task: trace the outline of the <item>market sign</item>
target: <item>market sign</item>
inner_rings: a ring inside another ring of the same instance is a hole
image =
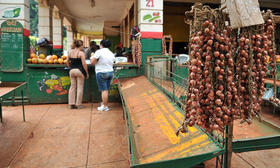
[[[163,0],[141,0],[139,1],[140,9],[146,9],[159,10],[163,10]]]
[[[4,33],[2,32],[9,33],[21,33],[23,32],[23,28],[21,24],[22,23],[20,23],[15,20],[7,20],[7,21],[2,23],[1,28],[1,32]]]
[[[21,12],[22,10],[20,6],[8,6],[10,7],[5,6],[1,6],[0,8],[1,14],[1,18],[6,19],[11,19],[15,18],[19,19],[20,17],[22,20],[23,15],[22,13],[24,12]]]
[[[141,19],[141,23],[146,23],[151,24],[149,23],[158,24],[163,24],[163,11],[156,11],[152,10],[154,11],[148,10],[142,10],[140,14]]]
[[[138,7],[138,15],[139,25],[141,32],[141,37],[144,38],[154,38],[158,39],[162,38],[163,32],[163,0],[139,0]]]
[[[23,71],[23,49],[24,51],[23,44],[23,27],[21,23],[15,20],[7,20],[1,24],[1,48],[0,53],[1,67],[1,71],[6,72],[19,72]]]
[[[139,7],[138,12],[139,10],[139,15],[138,17],[141,25],[142,24],[163,24],[163,0],[139,0]]]
[[[226,0],[226,6],[228,11],[231,24],[231,27],[235,29],[236,28],[246,27],[249,26],[263,24],[264,22],[260,9],[259,3],[258,0],[245,0],[247,1],[241,0]]]

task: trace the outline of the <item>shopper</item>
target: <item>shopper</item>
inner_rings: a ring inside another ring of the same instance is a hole
[[[69,91],[68,100],[69,108],[71,109],[82,108],[83,89],[84,85],[84,79],[89,77],[88,70],[87,66],[85,62],[85,55],[83,51],[83,41],[79,40],[77,40],[74,44],[75,48],[71,50],[70,50],[69,54],[67,58],[67,65],[70,70],[69,74],[71,81],[71,85]]]
[[[90,58],[96,51],[97,49],[98,51],[98,46],[97,46],[95,41],[91,41],[90,43],[90,47],[87,49],[85,53],[86,53],[86,59],[90,59]]]
[[[110,88],[111,81],[113,77],[113,64],[115,57],[113,53],[109,50],[110,45],[111,47],[111,42],[108,40],[102,40],[100,44],[100,49],[96,51],[94,55],[91,58],[91,63],[95,65],[96,76],[98,88],[101,93],[102,101],[101,106],[97,108],[97,110],[102,111],[109,111],[108,104],[108,92]]]

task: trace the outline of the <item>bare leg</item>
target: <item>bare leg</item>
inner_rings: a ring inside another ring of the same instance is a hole
[[[105,107],[108,106],[108,90],[104,90],[106,91],[102,91],[102,101]]]

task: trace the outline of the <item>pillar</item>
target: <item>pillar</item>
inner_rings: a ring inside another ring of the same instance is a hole
[[[127,33],[127,37],[126,35],[127,41],[127,46],[125,47],[129,48],[130,46],[130,40],[129,35],[131,30],[130,27],[130,21],[131,17],[130,14],[130,10],[128,10],[127,21],[127,31],[128,29]]]
[[[73,38],[73,32],[71,26],[67,26],[67,30],[66,34],[67,40],[67,50],[69,51],[71,48],[72,43],[73,45],[73,40],[74,36]]]
[[[30,35],[30,18],[29,13],[30,15],[30,9],[29,0],[12,0],[14,1],[8,0],[1,0],[0,3],[0,9],[1,13],[0,18],[0,25],[7,20],[16,20],[22,24],[23,26],[24,35],[27,37]]]
[[[52,30],[53,24],[53,12],[54,2],[52,1],[47,1],[50,3],[42,3],[46,1],[43,1],[39,3],[38,14],[38,23],[39,29],[38,27],[39,33],[39,38],[46,38],[50,41],[52,42],[53,40],[53,28]]]
[[[63,50],[63,18],[62,14],[60,14],[58,10],[55,10],[53,13],[53,44],[53,50],[54,54],[61,56],[60,55],[62,54]]]
[[[126,44],[126,34],[125,23],[125,19],[123,19],[121,25],[122,23],[122,30],[123,34],[122,32],[123,45],[125,48]]]
[[[138,9],[138,5],[137,0],[134,0],[134,10],[133,8],[134,12],[134,25],[132,26],[138,25],[138,16],[137,18],[138,14],[137,16],[138,12],[137,13]]]
[[[145,69],[144,65],[146,64],[148,55],[161,55],[162,53],[162,48],[163,26],[163,0],[138,0],[138,25],[140,29],[141,35],[141,44],[142,48],[141,52],[142,56],[141,62],[142,60],[141,69],[142,73],[144,73]]]
[[[138,21],[141,33],[141,37],[143,38],[154,39],[161,39],[163,36],[163,0],[138,0]]]

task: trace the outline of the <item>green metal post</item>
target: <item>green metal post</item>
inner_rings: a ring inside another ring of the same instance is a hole
[[[163,77],[162,68],[160,68],[161,72],[160,70],[161,76],[161,88],[163,88]]]
[[[216,168],[218,168],[219,164],[219,156],[217,156],[216,159]]]
[[[21,90],[21,94],[22,104],[23,116],[23,120],[25,123],[26,119],[25,121],[25,116],[24,103],[24,97],[23,90]]]
[[[176,102],[175,95],[175,87],[174,80],[174,76],[172,76],[172,80],[173,94],[173,98],[174,104]]]
[[[228,135],[227,137],[228,133],[228,126],[226,126],[226,131],[225,144],[225,148],[226,150],[224,160],[224,168],[228,168],[226,162],[227,164],[228,156],[228,149],[227,151],[228,147]]]
[[[226,140],[225,144],[226,142],[225,147],[226,151],[225,155],[224,168],[231,168],[231,164],[232,150],[232,145],[233,129],[233,123],[230,125],[226,126]]]

